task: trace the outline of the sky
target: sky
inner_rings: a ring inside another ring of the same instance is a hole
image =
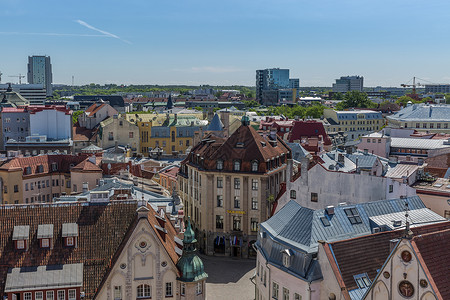
[[[364,86],[389,86],[398,87],[415,76],[432,83],[450,83],[449,35],[450,29],[450,1],[418,0],[242,0],[79,0],[75,1],[47,0],[0,0],[0,70],[3,74],[2,82],[17,82],[17,78],[9,76],[27,73],[27,57],[31,55],[47,55],[51,57],[54,84],[71,84],[73,75],[75,85],[93,83],[182,85],[255,85],[255,70],[278,67],[290,69],[290,78],[300,78],[300,86],[331,86],[339,76],[354,75],[364,76]]]

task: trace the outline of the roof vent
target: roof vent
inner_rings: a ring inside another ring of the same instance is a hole
[[[327,206],[325,209],[325,211],[328,215],[332,216],[330,215],[334,215],[334,208],[335,210],[334,206],[330,205],[331,206]]]
[[[396,227],[398,227],[402,225],[402,221],[400,220],[393,220],[392,223],[393,221],[393,226]]]

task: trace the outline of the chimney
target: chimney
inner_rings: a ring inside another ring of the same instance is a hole
[[[330,215],[334,215],[334,206],[330,205],[331,206],[327,206],[325,209],[325,211],[328,215],[332,216]]]
[[[82,192],[84,193],[88,191],[89,189],[89,187],[87,182],[83,182],[82,187]]]

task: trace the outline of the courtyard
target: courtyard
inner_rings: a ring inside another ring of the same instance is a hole
[[[208,277],[206,286],[207,298],[209,300],[254,300],[254,285],[249,279],[254,275],[255,271],[256,260],[252,259],[234,259],[230,257],[214,257],[201,255],[201,259],[203,260]]]

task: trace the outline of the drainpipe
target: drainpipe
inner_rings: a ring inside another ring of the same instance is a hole
[[[311,300],[311,282],[308,282],[308,286],[307,293],[308,291],[307,296],[307,300]]]

